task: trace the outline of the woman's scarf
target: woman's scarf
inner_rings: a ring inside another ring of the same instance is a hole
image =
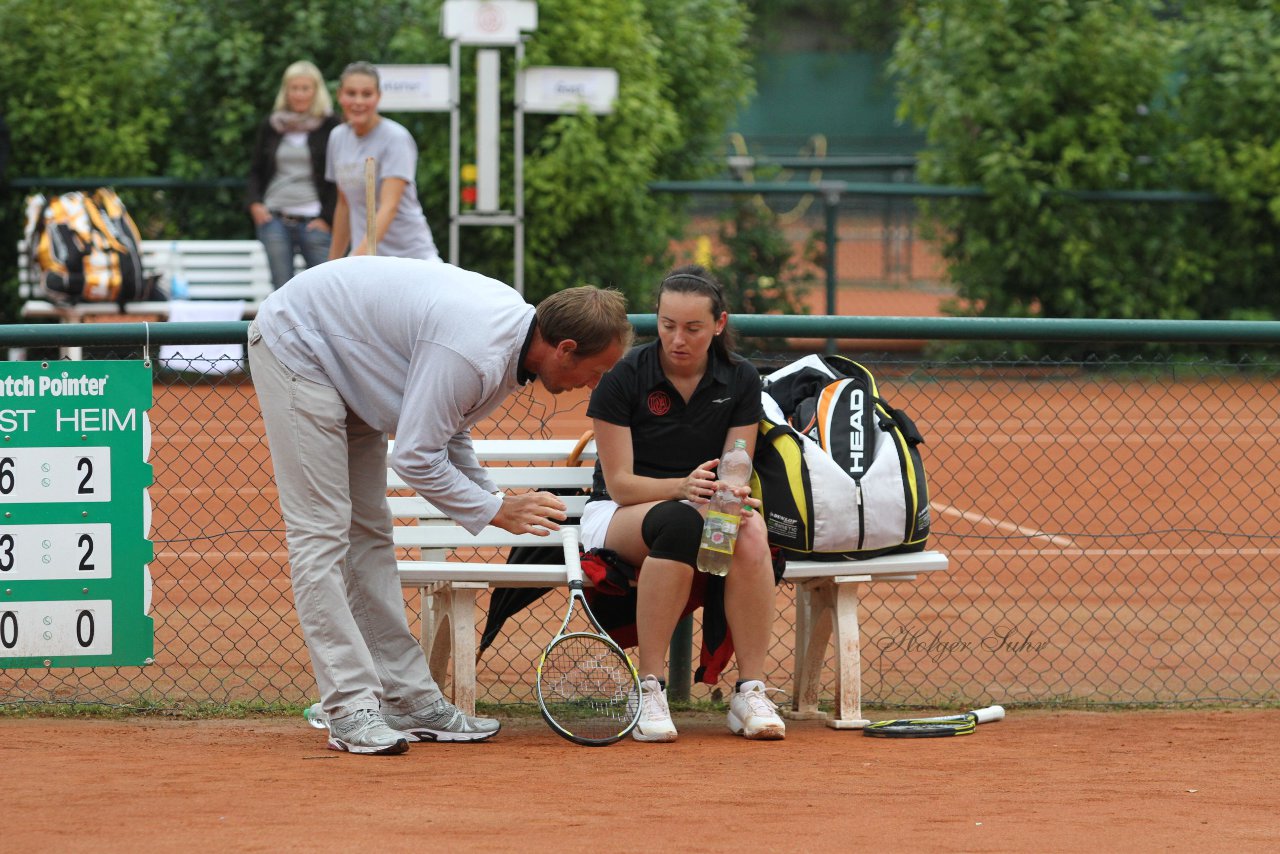
[[[282,134],[294,132],[310,133],[318,128],[326,117],[283,110],[271,112],[269,121],[274,130]]]

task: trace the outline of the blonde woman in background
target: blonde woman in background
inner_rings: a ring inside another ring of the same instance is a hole
[[[329,134],[340,123],[333,114],[332,101],[320,70],[311,62],[298,60],[286,68],[272,111],[260,124],[254,146],[247,188],[247,204],[259,239],[265,246],[274,289],[280,287],[294,275],[294,257],[300,254],[308,268],[328,259],[337,193],[334,184],[326,179],[326,156]]]

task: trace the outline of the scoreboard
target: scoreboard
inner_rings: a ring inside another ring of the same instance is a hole
[[[153,622],[150,617],[151,507],[150,423],[147,412],[152,404],[152,377],[149,363],[138,361],[11,362],[0,365],[0,668],[65,667],[149,664],[153,655]]]

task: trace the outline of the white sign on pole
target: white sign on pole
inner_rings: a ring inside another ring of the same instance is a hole
[[[476,185],[477,196],[475,210],[481,213],[493,213],[498,210],[499,202],[500,67],[500,55],[497,49],[485,48],[477,51],[476,164],[477,168]]]
[[[530,67],[523,70],[518,83],[516,98],[524,110],[531,113],[576,113],[584,106],[594,114],[607,114],[613,111],[618,91],[618,72],[611,68],[567,67],[550,66],[546,67]]]
[[[451,95],[451,74],[449,65],[377,65],[381,87],[380,112],[447,112],[452,108]]]
[[[511,46],[518,44],[522,32],[531,32],[537,29],[537,4],[532,0],[446,0],[442,12],[441,25],[442,33],[446,39],[465,45]]]

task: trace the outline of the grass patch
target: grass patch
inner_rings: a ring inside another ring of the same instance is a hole
[[[127,703],[88,702],[75,700],[59,701],[29,700],[0,703],[0,718],[14,718],[35,717],[117,719],[146,716],[196,720],[203,719],[228,719],[301,716],[306,706],[286,703],[268,703],[259,701],[209,702],[177,705],[139,698]]]

